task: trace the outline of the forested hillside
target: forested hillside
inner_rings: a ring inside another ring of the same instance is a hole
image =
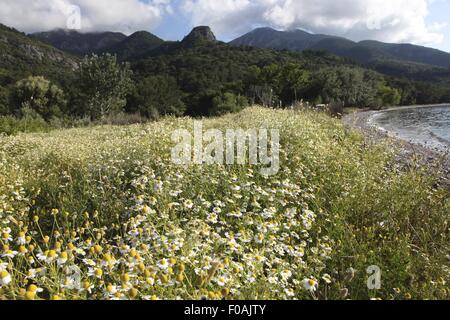
[[[341,37],[319,34],[313,34],[300,30],[280,31],[269,28],[258,28],[230,42],[231,45],[238,46],[252,46],[262,48],[268,48],[280,50],[300,51],[309,50],[324,50],[341,56],[350,58],[364,63],[376,61],[393,60],[400,62],[412,62],[447,68],[450,68],[450,53],[431,48],[406,43],[402,44],[385,43],[371,40],[356,42]]]
[[[287,107],[299,101],[307,101],[311,104],[330,104],[339,110],[343,107],[364,107],[379,108],[384,106],[446,102],[450,100],[449,78],[447,69],[416,64],[383,63],[374,70],[350,59],[341,57],[322,51],[293,52],[259,48],[233,46],[217,41],[209,27],[197,27],[180,42],[166,42],[147,32],[138,32],[106,49],[101,49],[99,55],[88,55],[82,58],[61,51],[12,29],[2,26],[0,30],[0,54],[3,58],[0,62],[0,115],[7,116],[40,118],[43,122],[62,123],[80,119],[99,120],[126,113],[145,119],[154,119],[167,114],[200,116],[217,115],[238,111],[250,104],[255,103],[272,107]]]

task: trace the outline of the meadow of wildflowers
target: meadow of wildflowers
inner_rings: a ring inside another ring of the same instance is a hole
[[[172,131],[182,128],[192,130],[192,118],[169,118],[150,124],[118,127],[110,126],[54,131],[44,134],[21,134],[14,137],[0,137],[0,299],[357,299],[446,299],[449,295],[448,243],[449,189],[437,186],[434,177],[418,166],[400,167],[395,162],[396,149],[387,142],[379,145],[370,145],[357,133],[345,128],[340,121],[318,113],[270,110],[252,106],[241,113],[203,121],[205,128],[274,128],[280,130],[281,153],[279,174],[263,177],[257,165],[176,165],[171,161]],[[367,285],[367,267],[377,265],[382,272],[380,290],[370,290]]]

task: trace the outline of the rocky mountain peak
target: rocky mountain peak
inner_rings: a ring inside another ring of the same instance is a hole
[[[188,35],[183,39],[182,43],[190,45],[199,43],[208,42],[216,42],[217,40],[214,34],[210,28],[211,27],[205,26],[200,26],[194,28],[189,35]]]

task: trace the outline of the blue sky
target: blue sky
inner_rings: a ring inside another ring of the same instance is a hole
[[[288,30],[298,28],[311,32],[342,36],[356,41],[369,39],[395,43],[404,42],[434,47],[450,52],[450,0],[95,0],[0,0],[0,22],[28,33],[66,27],[69,20],[73,18],[74,8],[79,8],[80,32],[119,31],[128,34],[140,30],[147,30],[167,40],[181,40],[195,25],[209,25],[220,40],[226,41],[231,40],[257,27],[267,26],[282,30]]]
[[[159,36],[167,40],[180,40],[191,30],[194,25],[189,17],[184,14],[180,8],[182,4],[182,0],[172,1],[175,12],[174,14],[166,15],[160,25],[152,31]],[[426,44],[425,45],[449,52],[450,52],[450,0],[434,0],[430,2],[428,7],[429,13],[426,17],[425,22],[429,25],[438,24],[442,24],[441,29],[438,31],[443,35],[443,39],[440,43]],[[234,39],[237,36],[231,32],[219,32],[215,31],[220,40],[227,41]],[[395,2],[397,0],[390,0]],[[315,30],[309,30],[313,32]]]
[[[430,14],[427,18],[427,22],[430,23],[438,22],[447,23],[447,26],[444,27],[441,32],[444,34],[444,39],[441,44],[434,45],[433,47],[449,52],[450,52],[450,0],[442,0],[440,1],[436,1],[430,5]]]

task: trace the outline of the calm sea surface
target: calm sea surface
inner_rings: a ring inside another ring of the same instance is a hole
[[[377,113],[370,119],[371,123],[398,136],[399,138],[430,147],[445,151],[450,149],[450,105],[433,106],[406,108],[401,108]]]

